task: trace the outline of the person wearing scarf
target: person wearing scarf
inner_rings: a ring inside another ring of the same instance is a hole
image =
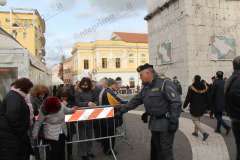
[[[1,160],[28,160],[33,151],[31,147],[29,135],[29,131],[31,123],[31,105],[28,105],[27,96],[30,90],[33,86],[33,83],[29,79],[25,78],[20,78],[11,85],[11,89],[4,99],[0,108],[0,154]]]

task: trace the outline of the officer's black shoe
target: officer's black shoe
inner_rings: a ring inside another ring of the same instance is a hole
[[[87,156],[83,156],[82,155],[81,160],[89,160],[91,159]]]
[[[230,135],[229,134],[231,130],[231,127],[230,127],[226,129],[226,135]]]
[[[217,129],[216,128],[215,133],[220,134],[221,134],[221,131]]]
[[[198,133],[194,132],[191,134],[196,137],[198,137]]]
[[[95,158],[95,155],[92,153],[88,153],[87,156],[91,158]]]
[[[73,159],[72,155],[68,155],[68,160],[73,160]]]
[[[111,150],[107,150],[109,151],[104,151],[104,154],[107,155],[112,155],[112,154]],[[118,152],[114,150],[113,150],[116,156],[118,153]]]
[[[148,123],[148,114],[146,112],[142,114],[141,118],[144,123]]]
[[[204,133],[203,136],[203,141],[206,141],[208,139],[209,135],[208,133]]]

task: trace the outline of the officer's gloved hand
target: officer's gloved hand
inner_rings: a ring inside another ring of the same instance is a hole
[[[122,118],[123,117],[123,113],[120,111],[116,111],[115,109],[114,117],[117,118]]]
[[[179,120],[174,120],[176,119],[172,120],[170,118],[169,123],[169,128],[168,129],[170,133],[174,133],[178,130],[179,126]]]
[[[148,123],[148,116],[149,116],[146,112],[142,114],[141,118],[144,123]]]
[[[126,111],[127,105],[125,104],[118,104],[114,106],[113,106],[115,111],[120,112],[122,113],[120,114],[124,114],[127,113],[127,109]]]

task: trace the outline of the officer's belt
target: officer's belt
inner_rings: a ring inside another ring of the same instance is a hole
[[[161,115],[155,116],[157,115],[150,115],[152,119],[169,119],[170,116],[168,111],[167,113]]]

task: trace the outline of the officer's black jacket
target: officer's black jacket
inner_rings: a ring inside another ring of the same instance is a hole
[[[140,93],[138,94],[128,102],[127,106],[123,110],[123,112],[128,112],[126,111],[132,110],[136,108],[140,105],[144,104],[145,109],[148,114],[151,115],[152,119],[150,119],[150,123],[149,126],[151,130],[161,131],[165,131],[166,128],[168,128],[167,123],[170,122],[177,123],[180,116],[181,110],[181,101],[179,93],[177,91],[176,87],[171,80],[158,78],[156,78],[149,84],[145,84]],[[154,117],[158,117],[165,114],[168,113],[169,115],[169,119],[160,119],[155,119],[154,121]],[[164,127],[159,127],[159,126],[163,126]]]
[[[231,77],[229,79],[226,84],[225,90],[226,104],[226,109],[228,113],[231,118],[236,120],[240,120],[240,82],[240,71],[235,71]]]

